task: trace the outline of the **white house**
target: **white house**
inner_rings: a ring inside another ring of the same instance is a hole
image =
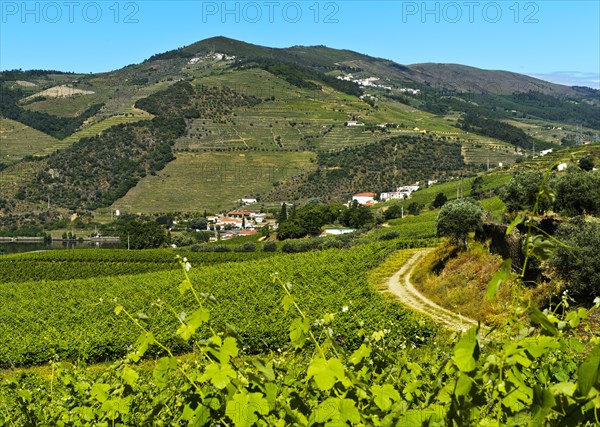
[[[218,225],[225,226],[229,225],[236,228],[242,228],[243,222],[243,220],[235,218],[219,218],[218,222],[217,223]]]
[[[382,201],[386,201],[391,200],[400,199],[404,198],[404,194],[399,192],[384,192],[380,194],[380,200]]]
[[[241,204],[244,205],[253,204],[257,203],[257,199],[255,198],[244,198],[240,200]]]
[[[361,205],[371,205],[376,203],[375,199],[378,195],[376,193],[366,192],[367,193],[362,193],[356,194],[352,197],[352,201],[356,201]]]
[[[256,223],[259,224],[263,223],[265,220],[265,214],[254,214],[253,218]]]
[[[553,152],[553,151],[552,147],[551,149],[542,150],[539,152],[539,156],[543,156],[545,155]]]
[[[320,236],[335,235],[341,235],[355,232],[356,230],[357,229],[349,228],[327,228],[322,232]]]
[[[397,191],[406,193],[411,194],[411,193],[419,190],[420,186],[416,184],[411,185],[398,187]]]
[[[564,171],[568,168],[568,164],[563,162],[557,165],[557,169],[560,173],[560,171]]]
[[[355,121],[347,121],[346,123],[345,121],[345,126],[364,126],[364,123],[362,123]]]

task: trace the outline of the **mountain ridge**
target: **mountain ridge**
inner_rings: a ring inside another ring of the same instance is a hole
[[[277,54],[284,55],[283,59],[292,55],[298,58],[303,54],[324,51],[338,60],[369,61],[387,63],[396,68],[404,69],[407,73],[406,77],[411,80],[409,76],[421,73],[420,77],[411,79],[416,83],[422,83],[428,80],[423,77],[433,78],[434,83],[454,85],[458,89],[488,89],[479,82],[475,82],[472,78],[466,81],[449,81],[437,78],[431,73],[445,69],[452,73],[458,66],[463,71],[469,71],[470,75],[474,72],[487,74],[491,77],[505,76],[504,82],[509,76],[523,81],[516,86],[521,91],[537,90],[543,93],[556,92],[562,95],[580,95],[579,86],[569,86],[550,82],[523,74],[508,70],[490,70],[464,64],[431,62],[410,64],[401,64],[389,59],[376,57],[347,49],[337,49],[328,47],[324,45],[312,45],[308,46],[296,45],[285,48],[277,48],[258,45],[221,36],[215,36],[180,48],[171,50],[148,58],[145,62],[160,59],[161,55],[179,52],[189,55],[213,51],[249,58],[258,53],[270,56]],[[502,94],[510,93],[516,87],[508,81],[500,87]],[[587,87],[598,94],[600,91]]]
[[[55,205],[68,209],[126,208],[138,212],[160,209],[168,195],[181,210],[230,208],[239,199],[250,196],[272,201],[302,200],[316,194],[324,198],[345,199],[350,193],[368,189],[383,191],[417,180],[444,179],[515,162],[537,151],[597,140],[600,118],[596,91],[557,85],[509,71],[485,70],[463,65],[430,63],[406,65],[344,49],[334,49],[322,45],[279,48],[261,46],[219,36],[151,56],[142,62],[110,72],[93,74],[58,74],[22,71],[0,74],[1,115],[28,126],[11,123],[11,139],[3,140],[2,181],[11,184],[0,189],[0,198],[14,202],[25,212],[46,208],[49,194]],[[27,145],[32,129],[50,134],[66,122],[73,124],[68,130],[43,143]],[[197,199],[183,196],[178,189],[197,185]],[[292,171],[282,170],[292,161],[299,166]],[[222,191],[211,197],[216,181]],[[118,157],[114,146],[130,154]],[[419,147],[432,146],[431,150],[420,151]]]

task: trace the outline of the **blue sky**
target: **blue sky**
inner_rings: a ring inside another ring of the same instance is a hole
[[[532,75],[565,84],[582,84],[598,88],[600,77],[600,1],[485,1],[471,0],[449,1],[237,1],[101,1],[69,0],[25,2],[0,0],[0,69],[37,68],[82,72],[107,71],[144,60],[153,54],[190,44],[208,37],[221,35],[257,44],[276,47],[323,44],[331,47],[349,49],[406,64],[426,62],[460,63],[487,69],[503,69]]]

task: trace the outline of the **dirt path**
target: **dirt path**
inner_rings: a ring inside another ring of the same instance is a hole
[[[417,291],[411,282],[410,277],[415,266],[420,259],[431,251],[431,249],[426,249],[415,253],[393,276],[388,279],[387,286],[389,291],[399,298],[400,301],[412,309],[423,313],[431,317],[440,324],[449,329],[460,331],[465,331],[478,324],[476,321],[450,311],[436,304]]]

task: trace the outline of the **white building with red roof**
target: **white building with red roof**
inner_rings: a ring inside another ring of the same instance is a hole
[[[375,204],[376,202],[375,198],[377,197],[377,193],[368,192],[364,192],[366,193],[360,193],[356,194],[352,197],[352,201],[356,201],[361,205],[369,206]]]

